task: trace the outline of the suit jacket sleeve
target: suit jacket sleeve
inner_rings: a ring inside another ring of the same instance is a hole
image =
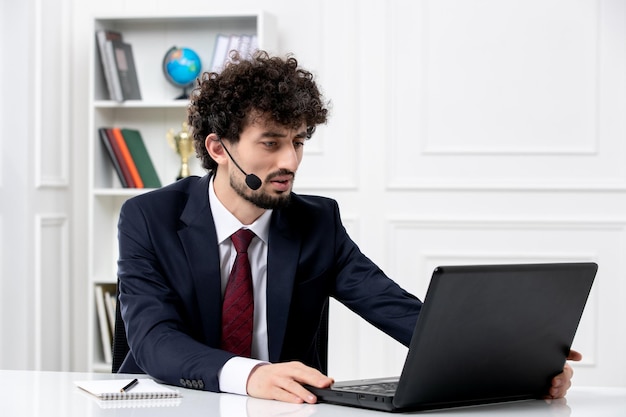
[[[282,282],[291,282],[294,286],[287,291],[290,295],[288,318],[281,358],[285,360],[301,359],[308,346],[312,345],[322,309],[329,296],[333,297],[366,320],[404,345],[409,345],[422,303],[417,298],[407,292],[385,275],[383,271],[361,252],[348,235],[341,221],[338,205],[334,200],[321,197],[294,195],[288,210],[275,213],[273,227],[270,236],[270,252],[276,251],[282,254],[279,262],[275,262],[276,256],[269,259],[268,272],[272,278],[268,283],[268,292],[272,294],[272,285]]]

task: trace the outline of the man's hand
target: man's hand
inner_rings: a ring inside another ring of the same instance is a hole
[[[549,399],[553,399],[562,398],[566,395],[567,391],[571,386],[571,379],[573,375],[573,370],[570,365],[566,363],[564,366],[563,372],[552,379],[552,383],[548,395],[544,398]],[[578,361],[582,360],[582,355],[576,351],[570,350],[567,360]]]
[[[271,399],[293,403],[316,403],[317,397],[303,387],[304,383],[315,387],[322,388],[330,386],[335,380],[324,375],[316,369],[309,367],[299,362],[287,362],[289,363],[268,364],[258,365],[250,374],[247,384],[247,389],[248,395],[258,398]]]

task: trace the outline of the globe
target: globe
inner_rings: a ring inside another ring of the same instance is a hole
[[[196,52],[190,48],[173,46],[166,53],[163,60],[163,71],[167,80],[174,85],[183,89],[182,95],[177,99],[189,98],[186,89],[192,85],[201,72],[202,66],[200,58]]]

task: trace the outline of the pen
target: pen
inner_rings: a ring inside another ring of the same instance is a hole
[[[133,387],[139,382],[138,379],[134,379],[126,385],[122,388],[121,387],[120,392],[125,392],[129,390]]]

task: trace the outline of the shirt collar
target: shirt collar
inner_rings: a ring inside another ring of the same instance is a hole
[[[220,245],[234,233],[241,228],[247,228],[254,232],[256,236],[260,238],[267,245],[269,233],[269,226],[272,213],[271,209],[266,211],[250,225],[244,225],[224,206],[216,195],[214,190],[213,179],[212,175],[209,184],[208,189],[210,207],[214,221],[218,242]]]

